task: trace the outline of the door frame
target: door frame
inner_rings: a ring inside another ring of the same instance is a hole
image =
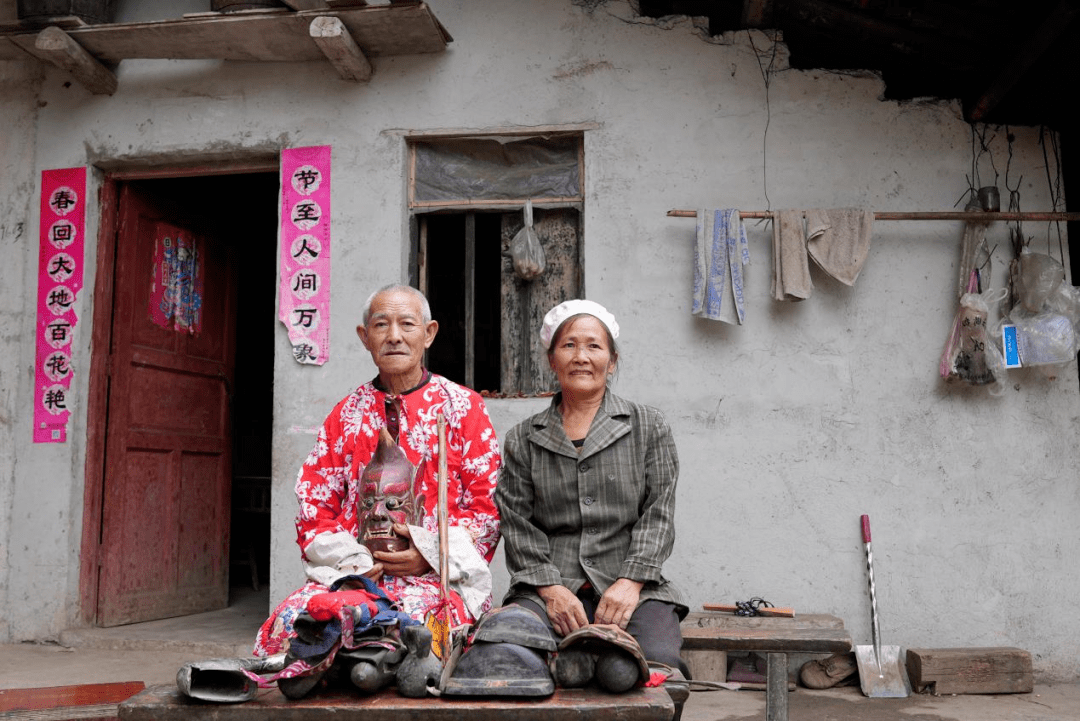
[[[280,172],[279,157],[261,157],[203,165],[171,165],[110,169],[104,175],[99,192],[99,224],[97,242],[96,276],[94,282],[89,381],[88,388],[86,446],[79,583],[79,619],[85,625],[96,625],[99,588],[99,571],[103,556],[101,552],[102,521],[108,402],[111,370],[109,366],[111,352],[116,252],[119,230],[119,198],[122,185],[126,181],[263,172]]]

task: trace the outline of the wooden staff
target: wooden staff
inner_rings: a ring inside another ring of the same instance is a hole
[[[438,470],[438,520],[441,605],[445,620],[446,635],[442,645],[441,657],[444,663],[448,659],[451,646],[449,635],[450,625],[449,621],[450,615],[448,597],[449,554],[448,545],[448,471],[446,429],[446,419],[441,411],[437,417],[439,453]]]

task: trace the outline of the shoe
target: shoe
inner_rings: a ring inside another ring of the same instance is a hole
[[[843,654],[835,654],[824,659],[807,661],[800,670],[800,680],[806,687],[814,689],[824,689],[831,688],[841,685],[851,685],[857,678],[857,662],[853,653],[845,653]]]

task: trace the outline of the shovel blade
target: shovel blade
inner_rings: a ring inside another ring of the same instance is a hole
[[[904,698],[910,696],[911,692],[905,664],[901,662],[900,648],[894,645],[881,647],[880,659],[876,656],[874,646],[870,645],[855,646],[861,689],[865,696],[875,698]]]

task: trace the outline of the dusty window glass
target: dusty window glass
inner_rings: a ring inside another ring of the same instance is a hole
[[[440,322],[439,334],[428,354],[428,368],[486,394],[511,396],[544,394],[555,390],[555,380],[538,337],[542,317],[554,304],[583,295],[582,179],[581,134],[544,139],[506,140],[468,138],[413,143],[410,156],[415,161],[410,205],[416,222],[414,282],[429,297],[434,318]],[[547,259],[542,274],[527,280],[515,273],[510,254],[510,243],[524,225],[524,200],[533,201],[533,225]]]
[[[576,204],[582,202],[581,181],[581,135],[562,135],[549,137],[507,138],[457,138],[411,141],[410,146],[410,207],[416,210],[462,207],[509,208],[522,205],[527,198],[542,206]]]

